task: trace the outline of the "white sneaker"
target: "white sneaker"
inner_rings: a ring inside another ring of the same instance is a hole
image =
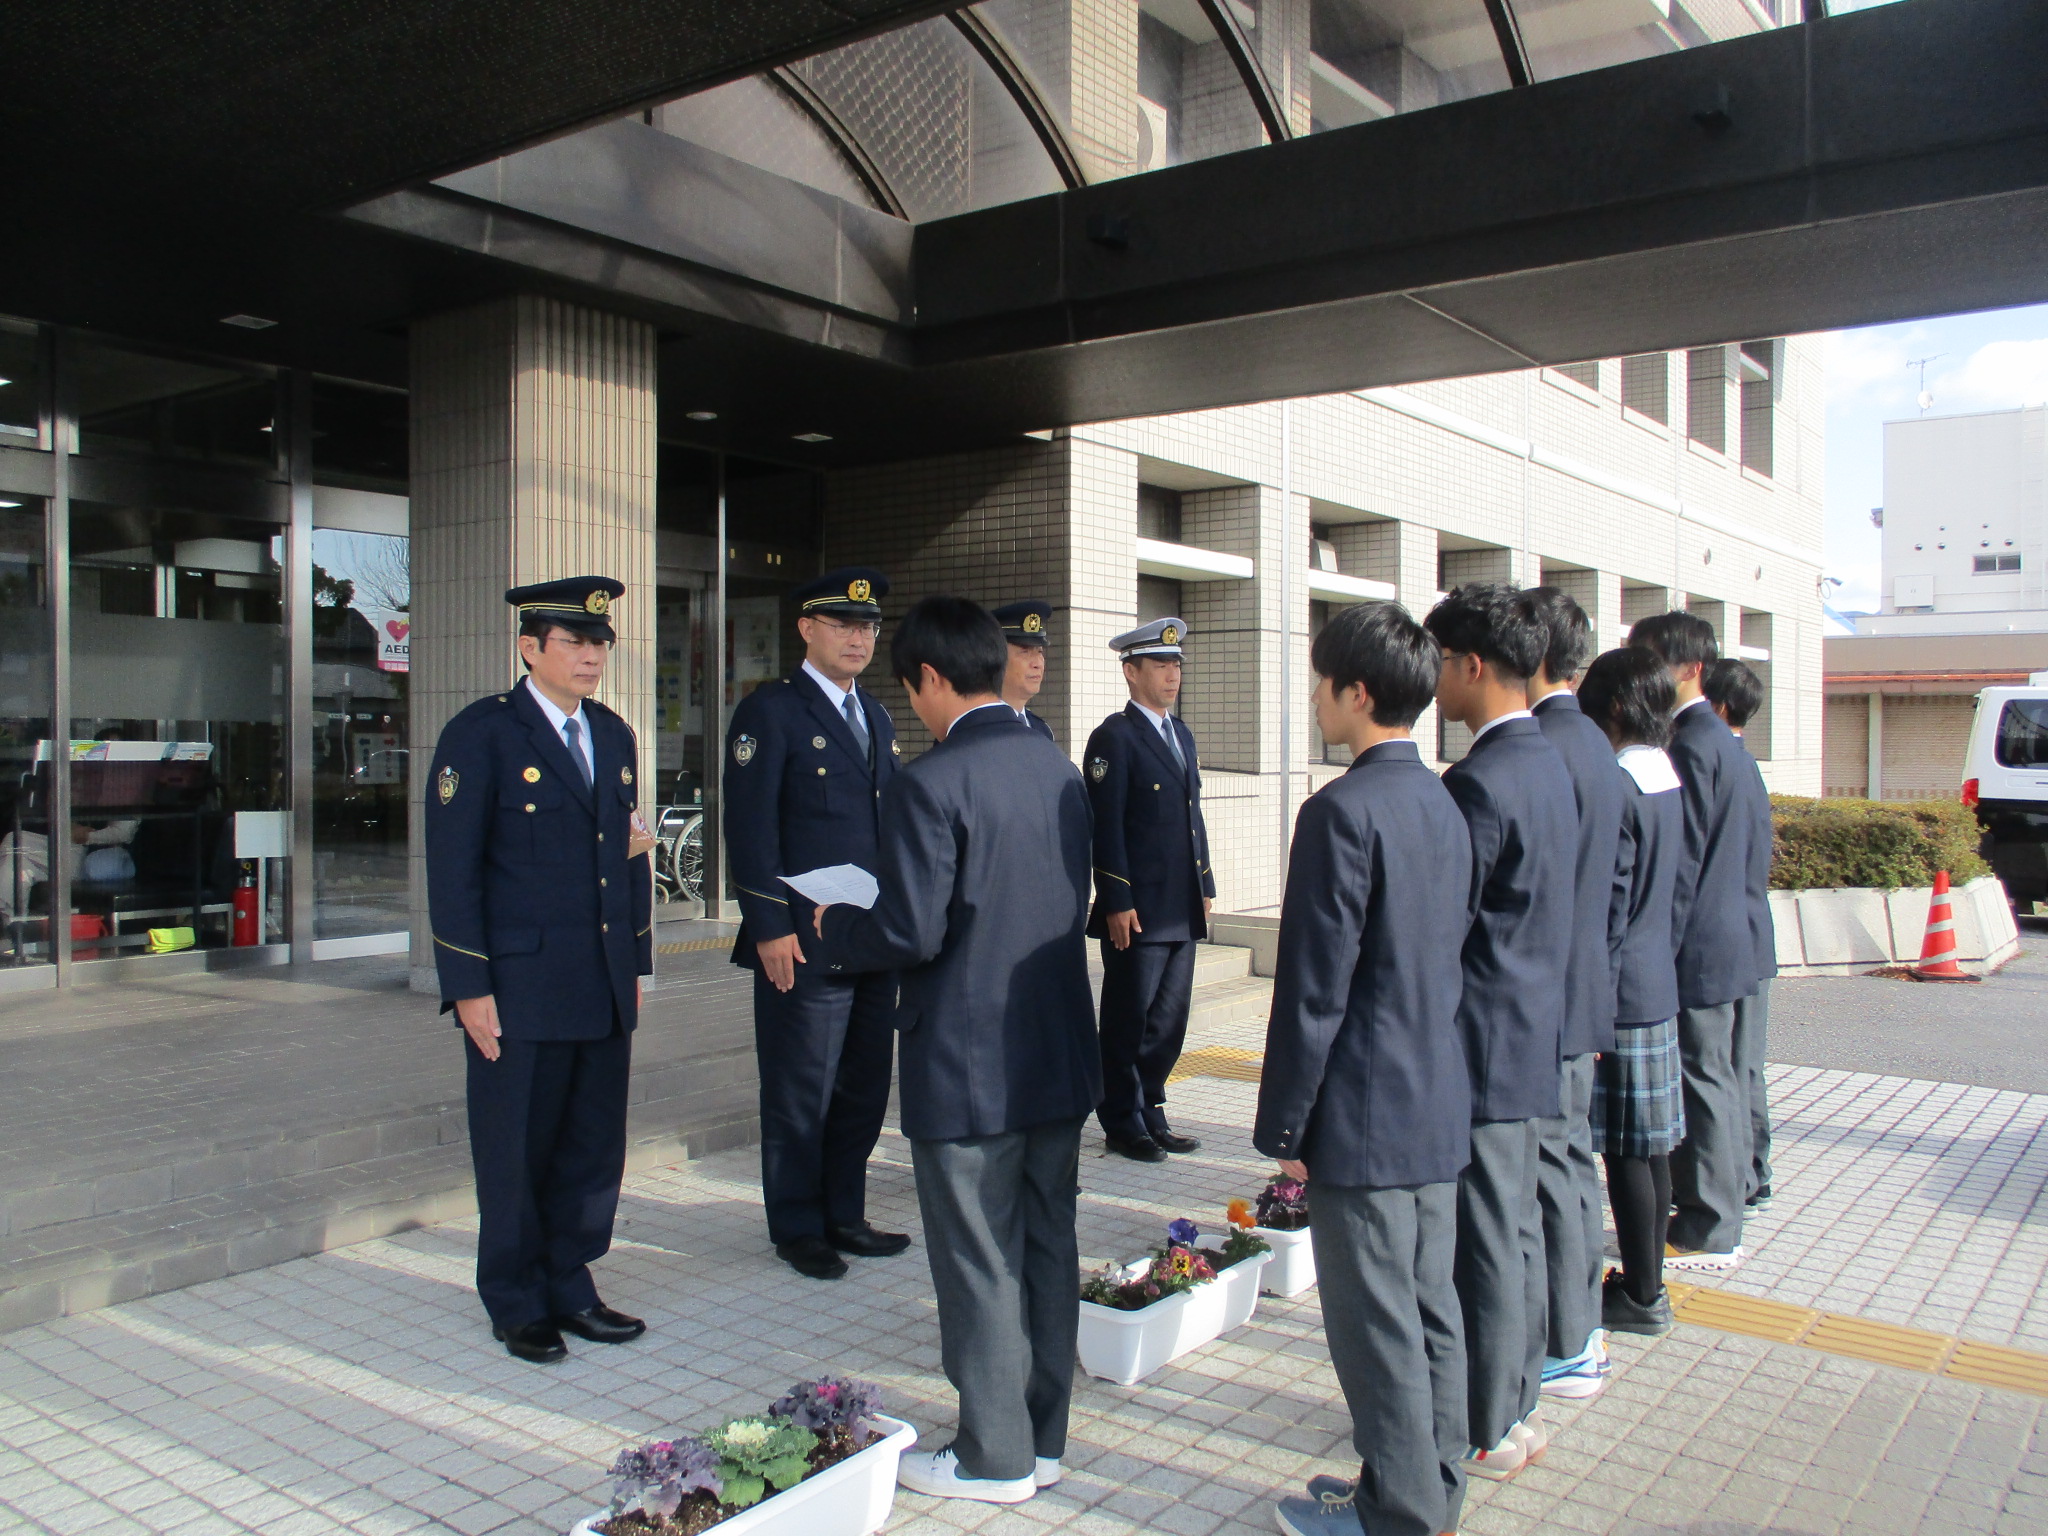
[[[1054,1486],[1061,1481],[1064,1471],[1062,1463],[1058,1458],[1038,1457],[1035,1461],[1033,1479],[1036,1487],[1042,1489]]]
[[[979,1479],[961,1474],[953,1448],[949,1447],[933,1452],[910,1451],[903,1453],[899,1464],[898,1483],[913,1491],[937,1497],[970,1499],[1001,1504],[1021,1503],[1033,1497],[1037,1487],[1034,1474],[1007,1480]]]
[[[1468,1475],[1498,1481],[1512,1477],[1527,1465],[1527,1454],[1523,1441],[1517,1438],[1515,1430],[1523,1427],[1517,1424],[1498,1445],[1488,1450],[1472,1448],[1461,1465]]]
[[[1540,1461],[1547,1450],[1549,1439],[1549,1431],[1540,1407],[1531,1410],[1526,1418],[1510,1428],[1509,1438],[1520,1444],[1523,1450],[1525,1465],[1533,1465]]]
[[[1685,1250],[1667,1244],[1664,1266],[1665,1270],[1694,1273],[1727,1273],[1738,1267],[1746,1257],[1745,1250],[1739,1245],[1730,1252],[1718,1253],[1705,1251]]]

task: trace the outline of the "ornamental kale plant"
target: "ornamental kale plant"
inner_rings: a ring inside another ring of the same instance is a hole
[[[718,1457],[717,1474],[724,1488],[722,1503],[738,1508],[747,1508],[763,1499],[770,1485],[780,1492],[796,1485],[810,1472],[809,1455],[817,1446],[817,1433],[777,1419],[745,1418],[729,1421],[703,1436],[704,1443]]]
[[[1182,1217],[1169,1224],[1167,1245],[1155,1251],[1147,1267],[1135,1278],[1126,1278],[1124,1267],[1112,1264],[1082,1281],[1081,1300],[1120,1310],[1138,1310],[1168,1296],[1183,1293],[1214,1278],[1216,1271],[1209,1258],[1192,1246],[1200,1234],[1194,1223]]]
[[[829,1376],[797,1384],[768,1408],[771,1416],[789,1421],[801,1428],[822,1432],[844,1430],[857,1437],[881,1406],[881,1390],[871,1383]]]
[[[1271,1182],[1257,1198],[1257,1224],[1270,1230],[1296,1231],[1308,1228],[1310,1221],[1306,1184],[1296,1180],[1281,1178]]]
[[[658,1441],[620,1452],[609,1473],[615,1479],[610,1514],[615,1517],[636,1511],[657,1522],[672,1518],[689,1495],[700,1490],[722,1499],[724,1488],[718,1473],[719,1457],[700,1440],[688,1437],[672,1441]]]

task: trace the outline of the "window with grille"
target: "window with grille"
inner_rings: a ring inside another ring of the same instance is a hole
[[[1669,424],[1669,363],[1667,354],[1656,353],[1625,357],[1621,364],[1623,405],[1661,424]]]
[[[2022,557],[2018,554],[1993,554],[1973,556],[1973,573],[1998,573],[2015,572],[2022,569]]]

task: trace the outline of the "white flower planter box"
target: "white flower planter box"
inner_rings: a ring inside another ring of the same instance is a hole
[[[1078,1353],[1082,1366],[1091,1376],[1132,1386],[1167,1363],[1246,1323],[1255,1312],[1261,1273],[1273,1256],[1261,1253],[1228,1268],[1213,1280],[1133,1312],[1079,1301]],[[1141,1261],[1127,1270],[1142,1273],[1147,1261]]]
[[[842,1461],[784,1491],[772,1495],[712,1528],[722,1536],[870,1536],[886,1523],[893,1507],[900,1456],[917,1442],[918,1431],[908,1423],[878,1413],[873,1421],[884,1430],[884,1437]],[[569,1536],[596,1536],[596,1525],[610,1516],[602,1510],[578,1523]]]
[[[1317,1277],[1310,1228],[1288,1231],[1255,1227],[1253,1232],[1269,1244],[1273,1250],[1270,1263],[1262,1275],[1261,1288],[1265,1294],[1286,1298],[1298,1295],[1315,1286]]]

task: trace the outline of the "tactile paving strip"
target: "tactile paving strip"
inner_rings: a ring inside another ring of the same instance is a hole
[[[655,954],[670,955],[726,948],[730,948],[733,941],[731,936],[659,944],[655,946]]]

